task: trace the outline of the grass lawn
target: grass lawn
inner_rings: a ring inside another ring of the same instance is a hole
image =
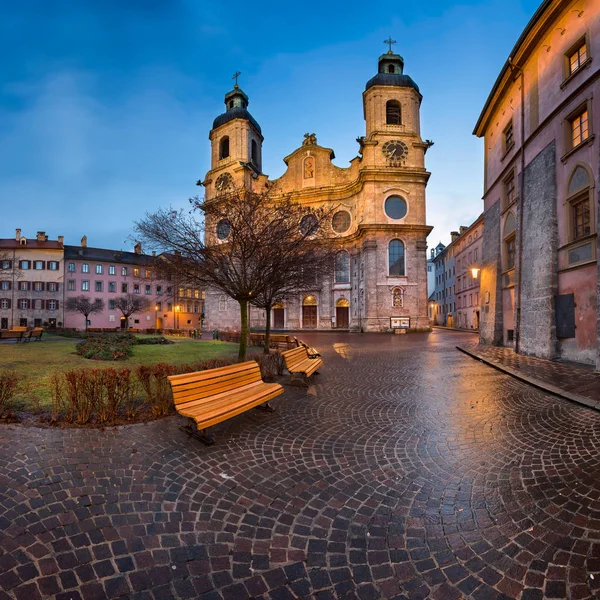
[[[29,385],[28,391],[22,383],[15,399],[21,404],[29,404],[27,395],[36,395],[40,400],[41,406],[48,406],[52,403],[48,384],[49,376],[54,373],[77,368],[107,368],[111,367],[135,369],[138,365],[165,362],[173,364],[191,363],[210,358],[219,358],[236,357],[238,349],[237,344],[214,341],[197,341],[178,338],[176,344],[166,345],[145,345],[133,347],[133,356],[129,359],[121,361],[99,361],[86,359],[77,355],[75,351],[76,341],[56,336],[44,336],[41,342],[15,343],[0,343],[0,370],[8,369],[16,371]]]

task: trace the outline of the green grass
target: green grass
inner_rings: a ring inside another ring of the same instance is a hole
[[[49,383],[49,377],[54,373],[80,368],[119,368],[126,367],[134,370],[138,365],[165,362],[172,364],[192,363],[206,359],[236,357],[239,345],[216,341],[195,341],[184,338],[170,338],[178,341],[174,344],[166,345],[145,345],[133,347],[133,356],[129,359],[121,361],[100,361],[85,359],[75,353],[76,341],[55,336],[44,336],[41,342],[17,343],[0,343],[0,370],[15,370],[23,379],[15,399],[20,405],[29,404],[28,395],[36,395],[40,400],[41,407],[49,406],[51,402]],[[25,390],[27,382],[29,390]]]

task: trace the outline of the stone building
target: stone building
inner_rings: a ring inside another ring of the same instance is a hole
[[[600,366],[599,331],[598,203],[600,95],[600,3],[594,0],[544,0],[520,37],[500,72],[473,132],[484,141],[484,202],[485,216],[481,289],[481,340],[485,343],[515,346],[515,351],[550,359],[562,358]]]
[[[452,242],[438,253],[433,260],[435,277],[435,289],[433,295],[433,302],[434,306],[430,307],[433,318],[434,324],[450,327],[454,327],[455,309],[456,304],[455,293],[455,269],[454,252],[455,248],[453,244],[454,240],[459,236],[458,232],[451,232]]]
[[[244,186],[259,190],[269,186],[307,206],[332,208],[331,237],[339,250],[333,282],[315,274],[315,288],[307,293],[287,298],[273,310],[272,321],[275,329],[344,329],[358,331],[389,331],[392,317],[409,317],[411,329],[428,329],[427,300],[426,239],[431,229],[426,223],[425,188],[430,175],[425,168],[424,158],[430,143],[420,137],[420,108],[422,97],[415,82],[403,72],[404,60],[390,51],[379,58],[378,73],[367,82],[363,97],[366,134],[359,139],[359,155],[351,160],[348,169],[333,165],[334,151],[317,144],[316,136],[307,134],[302,145],[283,159],[288,169],[279,179],[271,181],[262,172],[262,133],[259,125],[247,110],[248,98],[237,85],[225,97],[226,112],[216,118],[209,136],[212,146],[211,168],[203,181],[207,200],[213,200],[232,186]],[[219,292],[207,289],[206,316],[208,328],[239,328],[239,305]],[[250,325],[258,328],[264,324],[264,311],[250,309]]]
[[[15,239],[0,239],[0,329],[9,329],[15,326],[37,327],[62,325],[64,313],[63,308],[64,279],[63,274],[63,237],[59,236],[57,240],[49,240],[45,232],[38,231],[35,238],[27,238],[21,234],[21,229],[16,229]]]
[[[483,214],[473,223],[467,227],[461,227],[459,237],[453,242],[456,276],[456,318],[454,326],[463,329],[478,329],[480,320],[479,291],[479,277],[483,240]]]

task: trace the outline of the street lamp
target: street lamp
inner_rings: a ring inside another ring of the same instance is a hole
[[[480,268],[476,266],[472,266],[470,270],[471,270],[472,278],[474,279],[478,279],[479,271],[480,273]]]
[[[177,305],[175,307],[175,329],[179,330],[179,315],[180,307],[181,306]]]
[[[155,332],[158,333],[158,314],[159,306],[157,305],[155,305]]]

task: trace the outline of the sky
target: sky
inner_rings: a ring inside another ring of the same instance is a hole
[[[165,0],[23,0],[5,5],[0,23],[0,228],[0,237],[12,237],[17,226],[29,237],[43,230],[53,239],[64,234],[66,244],[78,244],[86,234],[89,246],[130,250],[133,221],[163,206],[185,207],[188,198],[203,192],[195,184],[210,168],[209,132],[214,118],[224,111],[223,97],[233,87],[232,74],[241,70],[239,85],[250,98],[249,109],[263,131],[263,171],[275,179],[285,172],[284,157],[300,146],[305,132],[315,132],[320,145],[334,149],[336,166],[346,167],[359,150],[355,138],[365,133],[361,99],[365,84],[377,71],[377,58],[388,49],[382,42],[390,35],[398,42],[393,49],[405,59],[405,72],[419,85],[423,98],[421,113],[422,137],[436,142],[426,155],[426,166],[432,174],[427,190],[427,223],[435,227],[428,240],[430,246],[449,241],[449,232],[472,222],[483,210],[483,144],[471,132],[498,74],[520,34],[542,0],[431,0],[427,2],[359,1],[295,3],[277,1]]]

